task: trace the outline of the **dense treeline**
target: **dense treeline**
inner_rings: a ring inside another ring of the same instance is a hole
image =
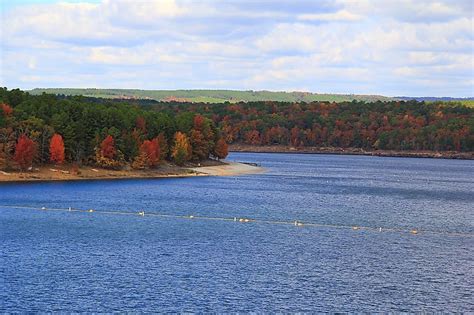
[[[212,120],[191,112],[165,113],[121,103],[108,103],[90,102],[79,96],[66,99],[46,94],[34,96],[17,89],[9,91],[4,87],[0,92],[0,167],[25,169],[35,165],[50,163],[60,164],[67,162],[78,165],[85,164],[113,168],[120,168],[128,165],[140,169],[158,166],[162,161],[169,160],[181,166],[188,161],[198,161],[210,158],[224,158],[227,154],[227,145]]]
[[[196,104],[162,103],[151,105],[157,111],[177,114],[186,111],[199,113],[213,120],[221,130],[227,142],[255,145],[326,146],[332,147],[395,150],[465,151],[474,151],[474,109],[457,104],[447,103],[429,103],[410,101],[396,101],[367,103],[359,101],[337,103],[323,102],[301,103],[273,102],[257,102],[230,104]]]
[[[395,150],[417,150],[474,152],[474,108],[448,103],[427,103],[412,101],[397,101],[368,103],[355,101],[338,103],[322,102],[303,103],[275,102],[223,103],[219,104],[162,102],[146,100],[107,100],[76,96],[32,95],[16,89],[10,91],[0,88],[0,168],[18,167],[26,170],[34,164],[61,163],[86,164],[114,168],[129,166],[139,169],[156,167],[166,160],[182,165],[188,161],[198,161],[213,157],[222,158],[227,155],[227,143],[257,145],[285,145],[297,147],[311,146]]]

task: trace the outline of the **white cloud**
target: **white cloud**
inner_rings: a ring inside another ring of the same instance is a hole
[[[307,14],[303,14],[298,16],[297,19],[303,21],[352,21],[350,22],[357,21],[363,19],[363,16],[356,14],[350,12],[346,10],[342,10],[334,13],[327,13]]]
[[[303,87],[321,92],[362,93],[472,96],[474,46],[472,4],[468,1],[385,0],[281,1],[273,3],[262,1],[114,0],[104,0],[98,3],[56,3],[18,6],[3,13],[1,24],[1,48],[0,81],[9,87],[64,86],[128,87],[141,88],[213,88],[288,90],[294,87]]]

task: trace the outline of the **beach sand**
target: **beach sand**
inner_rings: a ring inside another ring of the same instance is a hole
[[[46,181],[64,181],[87,180],[99,180],[143,178],[168,178],[187,177],[210,176],[233,176],[263,172],[262,168],[241,163],[230,162],[226,163],[225,162],[220,165],[205,166],[199,167],[179,167],[169,164],[162,165],[155,169],[151,170],[114,170],[89,167],[81,167],[78,174],[72,173],[70,167],[65,166],[57,167],[51,165],[33,169],[32,171],[20,172],[0,171],[0,182],[23,182]]]
[[[260,173],[264,172],[264,168],[247,164],[234,162],[229,162],[224,165],[201,167],[191,168],[191,170],[211,176],[232,176],[248,174],[253,174]]]

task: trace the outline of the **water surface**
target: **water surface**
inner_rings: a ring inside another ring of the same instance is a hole
[[[48,207],[96,209],[95,213],[36,211],[0,207],[0,311],[180,311],[202,312],[211,311],[394,311],[474,311],[474,236],[474,163],[470,161],[355,156],[233,153],[230,160],[257,162],[267,169],[267,173],[233,177],[1,184],[0,189],[0,205],[27,205]],[[301,227],[278,225],[100,214],[100,210],[121,210],[154,213],[223,217],[246,217],[265,220],[294,220],[332,225],[336,227]],[[361,226],[399,229],[403,232],[354,230],[337,226]],[[412,229],[419,229],[418,236],[407,233]]]

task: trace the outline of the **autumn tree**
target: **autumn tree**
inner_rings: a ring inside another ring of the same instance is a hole
[[[65,151],[64,142],[62,136],[58,134],[54,134],[51,139],[50,144],[49,153],[50,151],[50,161],[55,163],[57,164],[61,164],[64,162],[65,158]]]
[[[190,143],[192,147],[192,160],[203,160],[208,158],[211,151],[214,147],[214,138],[215,134],[212,130],[210,120],[200,115],[195,115],[193,122],[193,127],[190,132]]]
[[[176,132],[174,138],[174,145],[172,151],[172,157],[174,160],[176,164],[182,166],[187,161],[191,158],[192,151],[190,143],[188,138],[185,134],[180,132]]]
[[[4,113],[0,113],[1,114],[3,114],[5,116],[9,116],[13,113],[13,109],[7,104],[6,103],[2,103],[1,105],[0,103],[0,110]]]
[[[146,121],[144,117],[142,116],[138,116],[136,120],[136,127],[143,132],[142,133],[142,134],[146,134]]]
[[[160,151],[158,139],[156,138],[152,140],[145,140],[141,145],[139,150],[139,154],[133,163],[131,167],[137,168],[154,167],[157,165],[160,159]]]
[[[100,147],[96,151],[96,161],[99,166],[107,168],[118,168],[124,165],[124,157],[122,152],[116,149],[115,144],[114,138],[110,135],[109,135],[100,143]]]
[[[15,148],[14,161],[19,165],[22,170],[32,166],[32,163],[37,151],[37,146],[35,142],[24,134],[22,134],[19,138]]]
[[[116,153],[115,144],[114,138],[110,135],[109,135],[101,142],[100,147],[100,152],[102,156],[106,158],[112,159],[114,158]]]
[[[222,136],[216,143],[214,150],[214,155],[219,159],[223,159],[227,157],[228,153],[228,146],[224,138]]]
[[[203,160],[207,158],[209,154],[208,147],[208,145],[204,136],[202,132],[198,130],[194,129],[190,131],[190,141],[193,149],[192,152],[192,159],[195,160]]]

